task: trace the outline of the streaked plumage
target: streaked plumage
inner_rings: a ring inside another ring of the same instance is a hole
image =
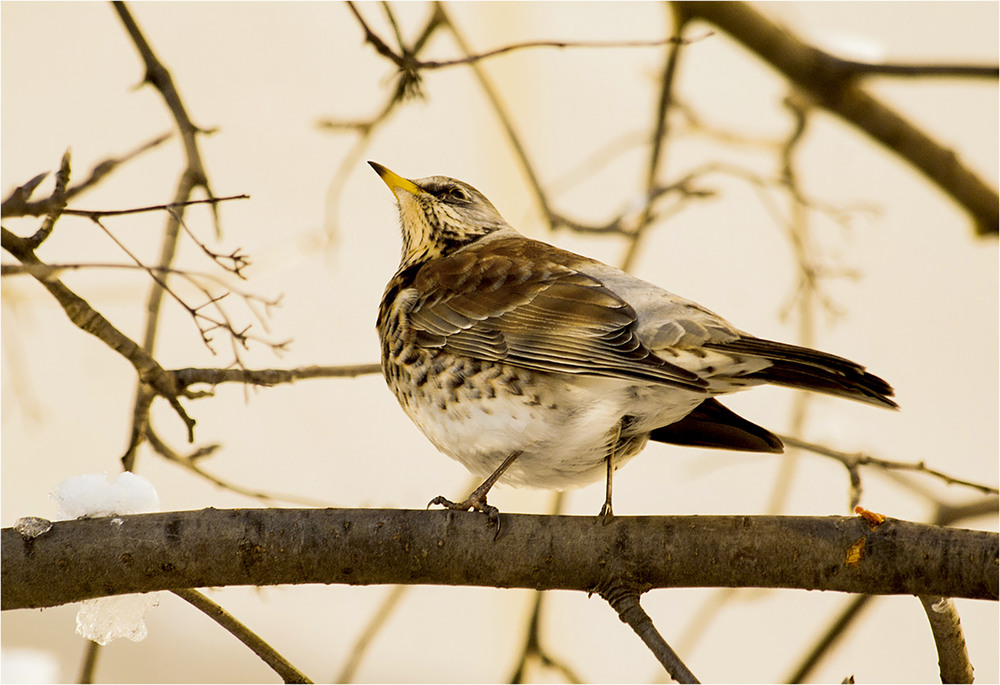
[[[482,477],[492,473],[507,457],[519,451],[500,481],[549,488],[582,485],[601,478],[611,454],[616,468],[640,451],[649,439],[688,445],[759,451],[782,451],[781,443],[775,435],[733,414],[713,397],[767,382],[811,390],[893,408],[892,387],[856,363],[823,352],[752,337],[709,310],[608,265],[523,236],[507,224],[484,195],[464,182],[439,176],[409,181],[371,162],[398,200],[403,234],[401,266],[386,288],[377,320],[385,379],[407,414],[439,449]]]

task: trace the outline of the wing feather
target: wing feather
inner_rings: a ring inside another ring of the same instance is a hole
[[[703,392],[708,384],[697,375],[657,357],[643,344],[636,331],[636,314],[634,308],[594,278],[550,259],[523,259],[493,243],[487,250],[476,243],[453,255],[424,264],[413,280],[417,291],[424,294],[408,313],[420,344],[493,361],[502,361],[536,370],[656,381]]]

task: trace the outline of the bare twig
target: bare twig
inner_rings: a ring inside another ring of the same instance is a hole
[[[643,244],[642,238],[654,215],[652,207],[652,196],[657,185],[657,179],[661,172],[661,161],[663,150],[668,134],[669,111],[672,101],[672,93],[683,43],[675,42],[670,44],[664,63],[663,71],[660,81],[660,89],[649,151],[649,158],[646,175],[646,200],[641,217],[632,234],[624,257],[621,264],[622,271],[630,271],[633,267]],[[673,11],[674,33],[679,36],[683,35],[686,23],[683,15]]]
[[[193,191],[201,187],[209,197],[213,197],[197,143],[197,134],[203,132],[193,124],[168,71],[156,56],[124,2],[114,1],[113,6],[137,50],[145,67],[144,82],[153,85],[162,96],[177,125],[185,149],[186,166],[179,179],[175,190],[173,204],[179,205],[189,200]],[[158,330],[160,311],[164,290],[155,284],[150,291],[146,307],[147,317],[142,342],[142,349],[151,354],[154,348]],[[170,212],[166,223],[158,265],[165,268],[170,267],[173,262],[176,251],[182,213]],[[125,470],[132,470],[137,445],[131,445],[122,459]],[[143,388],[137,387],[135,409],[142,405]],[[212,204],[217,235],[219,231],[217,206]],[[130,433],[133,437],[141,436],[144,432],[133,426]],[[193,432],[189,439],[193,441]]]
[[[161,144],[170,138],[172,134],[163,134],[118,157],[110,157],[93,167],[87,178],[68,187],[65,192],[65,200],[70,200],[97,184],[116,169],[120,165]],[[16,189],[3,203],[2,214],[4,218],[15,216],[41,216],[51,212],[55,196],[39,201],[29,201],[31,192],[48,174],[44,173],[37,176],[28,183]]]
[[[663,666],[672,679],[680,683],[698,683],[698,680],[658,632],[647,613],[643,610],[639,602],[639,590],[621,582],[611,584],[609,587],[599,590],[599,594],[606,600],[619,615],[620,620],[631,627]]]
[[[225,330],[229,335],[230,339],[246,348],[250,340],[261,342],[275,349],[282,349],[288,342],[273,343],[247,333],[250,326],[237,330],[225,310],[218,303],[229,294],[213,295],[205,288],[192,279],[188,280],[206,297],[206,302],[198,306],[189,305],[167,282],[161,274],[170,273],[170,269],[148,267],[130,250],[97,218],[92,218],[93,222],[99,226],[116,244],[124,252],[133,260],[136,266],[146,271],[163,292],[168,294],[189,313],[197,328],[206,347],[214,354],[211,332],[218,329]],[[218,319],[206,314],[203,310],[210,306],[216,311]],[[239,363],[239,351],[234,348],[234,355]]]
[[[527,150],[515,128],[505,103],[482,67],[478,62],[471,62],[470,66],[495,112],[526,177],[543,216],[549,221],[551,228],[555,225],[554,216],[542,187],[542,184],[528,155]],[[436,2],[435,4],[449,30],[462,52],[468,56],[472,55],[473,51],[464,36],[450,16],[442,2]]]
[[[125,467],[133,463],[137,451],[149,433],[150,417],[150,409],[156,394],[147,385],[138,384],[132,410],[132,422],[130,428],[129,441],[123,456],[119,459]]]
[[[50,207],[41,226],[29,240],[32,247],[37,248],[46,240],[51,233],[58,218],[65,212],[67,201],[67,188],[70,176],[70,153],[67,149],[63,156],[55,180],[55,187],[50,198]]]
[[[841,59],[837,58],[839,67],[860,77],[867,76],[894,76],[918,78],[933,77],[962,78],[982,78],[996,80],[1000,74],[1000,67],[993,65],[921,63],[904,64],[900,63],[875,63]]]
[[[852,479],[858,478],[857,473],[859,466],[874,466],[888,470],[901,470],[922,473],[941,480],[950,485],[959,485],[975,489],[985,494],[1000,495],[1000,490],[996,487],[955,477],[941,471],[928,467],[923,461],[915,462],[902,462],[873,457],[861,452],[848,453],[781,434],[780,438],[789,446],[805,450],[840,461],[851,475]]]
[[[970,661],[959,616],[953,600],[944,597],[922,596],[919,599],[928,618],[938,655],[941,683],[973,683],[973,668]]]
[[[172,372],[180,386],[185,388],[195,384],[203,384],[216,385],[220,383],[233,382],[265,386],[272,386],[285,383],[292,383],[299,380],[322,378],[349,377],[380,373],[380,364],[359,364],[357,365],[327,366],[310,366],[287,369],[203,368],[189,368],[179,369]]]
[[[954,505],[944,502],[936,502],[936,510],[933,521],[941,525],[951,525],[958,521],[983,516],[996,516],[1000,507],[1000,499],[995,495],[977,498],[961,504]]]
[[[1000,228],[1000,202],[996,191],[961,161],[953,151],[943,146],[864,90],[859,83],[858,69],[802,41],[788,30],[772,22],[748,4],[740,2],[691,2],[673,2],[674,10],[689,20],[698,19],[710,22],[746,46],[784,75],[804,94],[817,104],[852,124],[911,165],[953,198],[972,217],[978,235],[996,234]]]
[[[219,449],[221,445],[213,444],[204,446],[187,455],[181,455],[170,447],[151,429],[147,426],[143,437],[157,454],[225,490],[261,501],[266,504],[288,503],[310,507],[330,507],[331,503],[298,495],[261,491],[236,484],[213,475],[201,467],[199,462]]]
[[[37,280],[53,295],[76,326],[96,337],[127,359],[137,371],[140,380],[166,399],[185,423],[189,437],[192,441],[195,422],[180,405],[178,397],[185,392],[178,387],[172,375],[167,373],[151,355],[116,328],[104,317],[58,279],[41,277]],[[47,266],[36,256],[29,240],[17,236],[2,227],[2,247],[25,264],[42,267]]]
[[[511,44],[476,54],[468,53],[465,57],[449,60],[417,60],[412,52],[406,48],[393,15],[387,5],[383,3],[389,21],[401,50],[398,54],[368,26],[353,2],[347,2],[349,7],[365,33],[365,40],[373,45],[377,52],[391,61],[402,70],[431,70],[461,65],[470,65],[497,56],[520,50],[539,48],[632,48],[661,47],[671,44],[683,43],[688,44],[711,37],[712,31],[701,36],[688,39],[676,36],[656,40],[592,41],[528,41]]]
[[[98,658],[101,652],[102,645],[96,642],[89,640],[85,640],[85,646],[83,659],[78,677],[77,682],[81,684],[88,684],[94,682],[94,675]]]
[[[368,648],[378,633],[382,629],[397,606],[410,587],[405,585],[393,585],[383,599],[375,613],[355,642],[347,661],[332,682],[343,683],[352,682],[358,667]]]
[[[311,683],[312,681],[296,668],[270,645],[220,606],[202,593],[192,589],[174,589],[174,593],[200,610],[247,646],[287,683]]]
[[[780,151],[782,185],[788,188],[790,195],[789,219],[785,227],[792,247],[799,280],[793,299],[798,305],[798,329],[797,344],[810,348],[815,346],[815,306],[820,295],[818,270],[814,267],[815,255],[811,238],[809,216],[806,206],[798,200],[801,193],[795,161],[795,153],[804,138],[808,122],[808,107],[788,97],[785,104],[793,115],[793,126]],[[786,454],[772,487],[766,513],[777,514],[784,510],[799,463],[799,455],[793,450]],[[794,394],[788,431],[794,435],[800,435],[804,429],[812,396],[810,392],[800,391]]]
[[[50,172],[41,172],[22,185],[15,188],[8,197],[3,200],[0,216],[4,218],[30,215],[39,215],[48,213],[48,206],[43,210],[33,213],[28,211],[29,200],[34,191],[48,176]]]
[[[532,660],[536,660],[543,666],[553,670],[561,675],[568,683],[582,683],[583,681],[567,663],[553,657],[542,647],[540,622],[544,601],[547,595],[541,591],[536,591],[527,630],[526,639],[520,658],[509,680],[512,683],[522,683],[527,682],[527,667]]]
[[[179,190],[189,186],[188,191],[175,195],[175,202],[184,202],[191,188],[202,187],[209,196],[213,196],[205,173],[196,139],[197,134],[207,132],[193,125],[169,72],[156,56],[125,3],[116,0],[112,4],[137,50],[145,66],[144,82],[153,86],[162,96],[177,125],[183,141],[187,164],[183,176],[188,177],[188,181],[179,184]],[[213,208],[213,213],[218,216]]]
[[[399,68],[397,83],[393,99],[399,101],[413,97],[422,96],[421,85],[421,77],[419,71],[419,62],[416,58],[414,50],[404,43],[397,29],[400,52],[396,52],[383,41],[368,25],[354,3],[349,0],[346,5],[354,15],[365,34],[365,41],[372,44],[376,51],[394,63]],[[390,10],[387,5],[383,5],[389,15],[391,23],[395,26],[395,22]]]
[[[94,220],[102,218],[136,214],[159,211],[176,212],[180,209],[190,206],[204,204],[208,204],[214,207],[218,203],[235,200],[250,199],[249,195],[242,194],[222,197],[213,197],[195,200],[186,199],[186,200],[172,202],[167,204],[151,205],[133,208],[117,210],[90,210],[74,208],[64,209],[63,214],[84,217]]]
[[[507,45],[499,48],[457,59],[436,61],[431,60],[419,61],[417,66],[421,69],[436,69],[478,62],[496,56],[519,50],[537,48],[637,48],[660,47],[681,44],[690,44],[710,37],[714,33],[708,32],[700,36],[693,38],[685,38],[678,36],[673,36],[663,39],[644,41],[635,40],[627,41],[529,41]]]
[[[359,136],[349,151],[343,157],[330,184],[330,204],[335,207],[339,205],[340,197],[349,174],[353,172],[379,126],[388,120],[390,115],[403,100],[397,93],[392,93],[375,116],[367,120],[348,122],[327,118],[316,123],[321,128],[337,131],[346,129],[358,132]],[[438,6],[434,4],[431,14],[413,45],[409,50],[415,56],[421,52],[430,38],[442,24],[442,16]],[[364,29],[368,29],[363,19],[352,4],[347,4]],[[329,222],[328,233],[334,233],[337,223],[335,219]]]
[[[795,684],[805,682],[824,656],[832,650],[842,636],[873,598],[871,595],[858,595],[850,600],[846,606],[830,625],[827,630],[817,641],[810,651],[800,662],[793,673],[784,682]]]

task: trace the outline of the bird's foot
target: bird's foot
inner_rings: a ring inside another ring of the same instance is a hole
[[[517,450],[508,455],[505,459],[493,473],[462,502],[455,503],[441,496],[437,496],[428,504],[428,508],[433,505],[441,505],[451,510],[466,511],[471,509],[487,514],[489,522],[496,527],[494,537],[495,541],[500,534],[500,516],[497,508],[487,503],[486,498],[492,487],[507,469],[521,454],[522,450]]]
[[[480,492],[478,488],[468,498],[461,502],[456,503],[442,496],[437,496],[428,503],[428,508],[435,505],[440,505],[450,510],[457,511],[467,511],[471,510],[481,512],[487,515],[489,523],[495,526],[494,540],[499,536],[501,526],[500,519],[500,513],[498,508],[486,502],[486,492]]]
[[[603,525],[607,525],[612,520],[614,516],[610,499],[606,500],[602,506],[598,516]]]

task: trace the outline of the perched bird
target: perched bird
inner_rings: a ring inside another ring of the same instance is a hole
[[[779,437],[726,409],[714,396],[768,383],[815,391],[895,409],[892,386],[854,362],[816,350],[755,338],[703,307],[604,263],[525,237],[508,224],[484,195],[466,183],[442,175],[408,181],[376,162],[369,162],[397,198],[402,228],[402,255],[399,268],[386,287],[377,318],[383,376],[406,413],[437,448],[487,480],[463,502],[455,503],[439,496],[430,502],[454,509],[484,511],[499,526],[498,511],[485,500],[494,482],[558,489],[586,484],[605,476],[607,485],[602,515],[611,515],[611,474],[652,440],[683,445],[761,452],[783,452]]]

